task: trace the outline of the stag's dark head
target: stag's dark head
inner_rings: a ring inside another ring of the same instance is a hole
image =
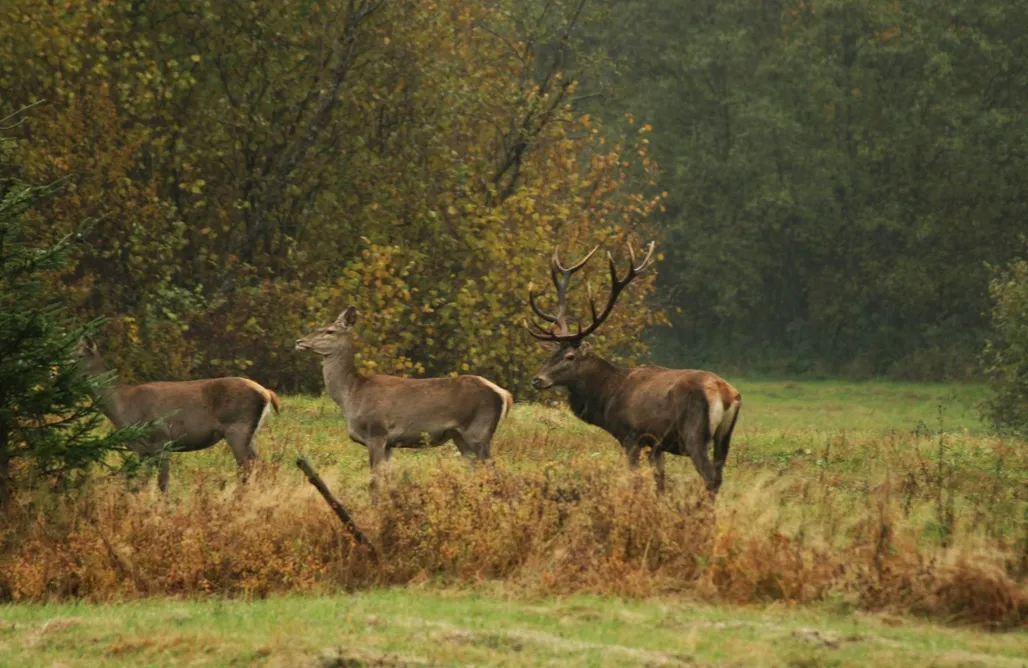
[[[541,390],[555,386],[566,386],[574,382],[581,374],[581,368],[590,354],[588,341],[579,343],[564,343],[558,344],[556,350],[540,369],[531,382],[534,389]]]
[[[351,337],[352,329],[357,319],[357,310],[355,306],[350,305],[343,310],[335,321],[324,327],[318,329],[304,337],[296,341],[296,350],[309,350],[323,356],[328,356],[336,353],[349,351],[353,345]]]
[[[557,292],[557,310],[554,314],[542,311],[536,303],[536,295],[530,292],[530,304],[536,316],[551,325],[547,328],[534,322],[529,325],[529,332],[538,340],[555,344],[557,349],[532,380],[533,387],[538,390],[545,389],[555,386],[570,386],[588,372],[592,358],[586,338],[598,329],[610,314],[619,295],[636,276],[652,264],[655,243],[650,241],[645,259],[637,266],[634,251],[628,247],[631,260],[628,273],[623,279],[618,277],[617,268],[609,252],[608,257],[612,285],[609,298],[602,312],[598,313],[591,294],[589,301],[593,323],[583,330],[580,326],[572,333],[567,323],[567,292],[572,275],[583,267],[598,250],[598,246],[576,264],[566,268],[561,264],[556,249],[551,260],[551,278]]]

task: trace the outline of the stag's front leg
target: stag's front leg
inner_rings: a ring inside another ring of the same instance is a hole
[[[631,434],[621,439],[621,445],[626,456],[629,467],[633,469],[637,468],[640,460],[642,448],[638,438],[635,434]]]
[[[665,453],[655,445],[649,452],[649,461],[653,468],[657,491],[662,494],[665,490]]]

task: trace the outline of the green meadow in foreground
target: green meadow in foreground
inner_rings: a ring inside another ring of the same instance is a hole
[[[897,616],[853,614],[780,606],[727,608],[666,599],[629,600],[580,596],[524,602],[483,594],[409,588],[387,589],[328,597],[288,597],[257,601],[150,601],[102,606],[73,604],[0,607],[0,664],[13,666],[176,665],[352,666],[437,665],[585,665],[608,666],[742,665],[1019,666],[1028,660],[1028,633],[999,634],[936,626]]]
[[[701,482],[687,458],[670,457],[667,496],[655,497],[647,474],[627,475],[614,439],[558,408],[518,404],[494,440],[495,473],[465,466],[453,446],[395,453],[387,471],[394,492],[384,509],[369,505],[367,451],[349,441],[338,409],[327,397],[282,397],[283,414],[269,418],[259,442],[269,470],[245,488],[237,487],[234,462],[224,446],[172,458],[170,496],[164,500],[149,487],[127,494],[120,479],[99,483],[93,496],[41,512],[0,544],[0,589],[21,602],[0,607],[0,665],[458,665],[969,665],[1028,666],[1028,594],[1023,583],[1028,560],[1028,457],[1022,445],[987,436],[975,408],[986,392],[981,386],[731,380],[743,395],[743,408],[714,516],[701,514]],[[335,519],[292,464],[298,454],[308,458],[384,552],[378,564],[351,550]]]

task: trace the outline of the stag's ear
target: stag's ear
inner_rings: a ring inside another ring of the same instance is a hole
[[[357,310],[355,306],[349,305],[341,312],[336,321],[346,327],[352,327],[355,323],[357,319]]]
[[[590,350],[590,343],[587,341],[582,341],[577,348],[579,354],[584,355],[588,354]]]

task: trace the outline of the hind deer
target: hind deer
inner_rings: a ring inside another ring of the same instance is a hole
[[[648,458],[653,466],[658,489],[663,491],[665,484],[664,453],[689,456],[711,494],[716,494],[722,483],[722,474],[741,403],[741,394],[726,381],[711,372],[696,370],[677,370],[656,366],[620,367],[590,352],[586,338],[597,330],[610,314],[620,293],[642,272],[652,265],[655,243],[651,242],[643,261],[636,266],[636,255],[629,244],[630,266],[624,278],[620,278],[613,257],[608,253],[611,289],[606,305],[599,314],[590,293],[591,324],[574,332],[569,329],[567,293],[572,276],[590,260],[599,248],[595,248],[578,263],[566,268],[561,264],[556,249],[551,259],[551,278],[557,292],[557,307],[554,313],[544,312],[537,304],[535,294],[530,291],[529,300],[533,312],[550,326],[526,323],[535,339],[557,344],[557,349],[532,380],[533,387],[540,390],[556,386],[567,388],[571,410],[581,419],[605,430],[619,441],[633,467],[637,466],[642,448],[649,446]],[[714,456],[713,464],[707,453],[712,443]]]
[[[491,441],[500,421],[505,417],[514,402],[508,391],[479,376],[472,375],[438,378],[414,379],[384,375],[364,376],[357,370],[352,332],[357,319],[357,309],[351,305],[342,311],[335,321],[296,341],[296,349],[311,351],[321,356],[324,381],[329,394],[340,408],[347,421],[350,439],[368,448],[371,471],[389,459],[394,448],[418,448],[428,444],[437,446],[453,440],[462,455],[490,459]]]
[[[172,382],[154,382],[135,385],[116,385],[102,390],[97,402],[105,416],[118,428],[146,422],[157,422],[158,426],[130,447],[143,458],[169,452],[192,452],[212,447],[223,439],[227,441],[244,478],[253,462],[259,460],[255,445],[256,435],[270,411],[279,412],[279,402],[276,394],[252,380],[239,377]],[[96,344],[87,339],[79,343],[77,351],[87,373],[94,377],[105,374],[107,370]],[[159,463],[158,486],[162,492],[166,491],[169,477],[169,460],[162,456]]]

